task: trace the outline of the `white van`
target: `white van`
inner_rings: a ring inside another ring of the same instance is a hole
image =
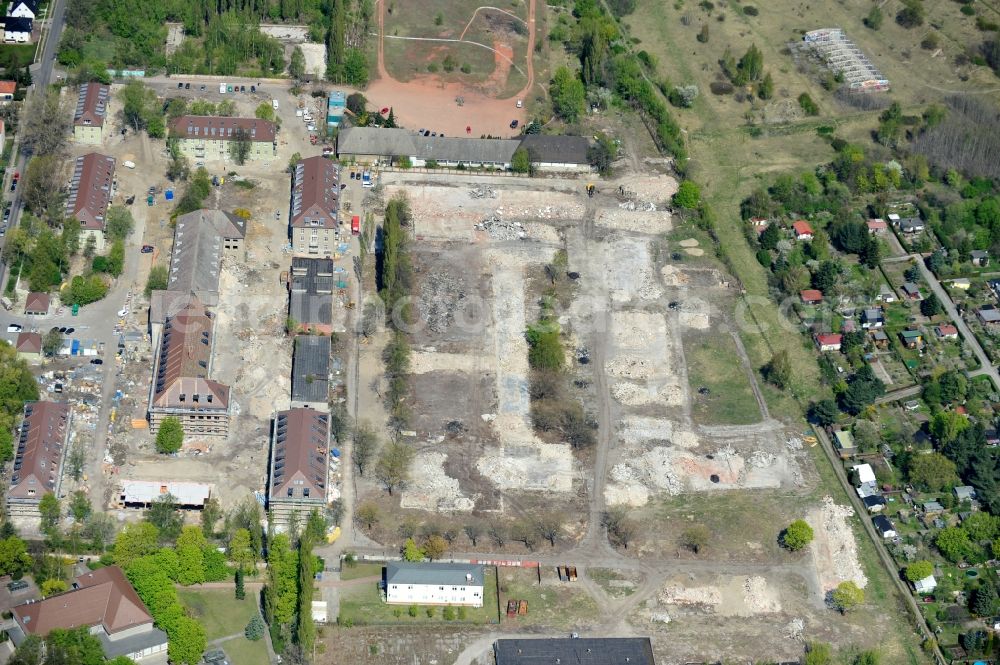
[[[130,169],[134,169],[136,168],[136,164],[132,161],[128,160],[123,161],[123,166]]]
[[[227,90],[226,84],[220,82],[219,87],[219,91],[221,94],[225,94]]]
[[[279,107],[279,103],[277,99],[272,99],[272,106],[274,110],[277,110]]]

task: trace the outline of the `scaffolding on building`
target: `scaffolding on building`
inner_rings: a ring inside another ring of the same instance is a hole
[[[862,92],[884,91],[889,89],[890,83],[859,47],[840,28],[817,29],[806,33],[803,38],[805,44],[815,52],[832,72],[842,76],[846,85],[851,91]]]

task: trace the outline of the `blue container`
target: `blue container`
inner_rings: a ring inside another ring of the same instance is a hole
[[[332,449],[331,450],[331,456],[338,458],[340,457],[340,452],[338,448],[334,448]]]
[[[167,201],[173,200],[174,196],[174,194],[173,190],[168,189],[165,193],[165,197]]]

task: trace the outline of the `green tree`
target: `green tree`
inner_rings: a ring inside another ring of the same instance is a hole
[[[312,618],[313,583],[315,571],[315,558],[312,552],[312,542],[310,538],[304,536],[299,542],[298,571],[298,606],[296,630],[295,636],[296,642],[303,653],[308,654],[312,652],[315,639],[315,628]]]
[[[158,452],[165,454],[171,454],[180,450],[183,444],[184,434],[183,428],[179,419],[175,417],[166,417],[161,422],[156,437],[156,448]]]
[[[255,115],[257,118],[271,122],[275,122],[275,115],[273,105],[268,102],[263,102],[258,105],[255,111]]]
[[[414,562],[422,561],[425,557],[424,549],[417,545],[413,538],[408,538],[405,542],[402,551],[402,556],[405,561]]]
[[[78,253],[80,249],[80,245],[81,225],[79,220],[74,217],[68,217],[63,222],[61,238],[67,254],[74,255]]]
[[[869,28],[875,31],[879,30],[881,28],[884,18],[882,10],[876,4],[868,13],[863,22]]]
[[[770,222],[759,237],[759,243],[762,249],[768,250],[772,250],[776,249],[778,243],[781,238],[780,232],[776,224],[770,224]]]
[[[69,587],[66,581],[61,579],[52,578],[44,581],[41,585],[41,596],[46,597],[67,591]]]
[[[208,543],[201,528],[197,526],[184,526],[177,540],[176,549],[179,561],[178,582],[183,585],[199,584],[206,581],[204,566],[204,551]]]
[[[153,291],[166,290],[168,285],[168,271],[166,266],[162,265],[153,265],[150,270],[145,289],[146,298],[150,297]]]
[[[700,524],[693,524],[684,529],[681,535],[681,544],[696,554],[709,543],[711,533],[706,525]]]
[[[925,579],[933,574],[934,568],[932,562],[925,560],[920,560],[908,565],[905,570],[905,576],[908,581],[913,582]]]
[[[740,60],[737,66],[738,75],[737,79],[734,83],[741,85],[758,81],[763,73],[763,54],[755,44],[752,44]]]
[[[976,590],[972,598],[971,609],[976,616],[984,617],[988,617],[992,616],[996,605],[997,597],[997,592],[993,582],[987,578],[982,580]]]
[[[414,455],[414,449],[400,441],[394,441],[384,447],[374,470],[375,478],[383,485],[391,497],[395,489],[403,487],[409,480],[410,469]]]
[[[279,625],[290,625],[295,616],[297,596],[297,554],[291,549],[288,534],[277,534],[271,539],[268,549],[268,582],[265,587],[264,598],[265,617],[269,623]]]
[[[773,98],[774,94],[774,82],[771,74],[769,71],[759,83],[757,89],[757,95],[763,100],[769,100]]]
[[[92,511],[92,507],[87,493],[82,490],[77,490],[71,496],[69,513],[73,516],[75,521],[82,524],[90,515]]]
[[[246,639],[253,641],[257,641],[263,638],[266,628],[264,622],[259,614],[254,614],[247,625],[244,632]]]
[[[229,557],[238,570],[245,571],[252,570],[256,558],[252,550],[251,543],[251,535],[249,529],[241,528],[235,531],[230,539],[228,550]]]
[[[1000,518],[984,511],[977,511],[972,513],[961,522],[961,528],[968,534],[971,541],[975,543],[980,543],[991,541],[1000,534]]]
[[[781,349],[774,353],[770,362],[764,366],[762,372],[767,381],[771,383],[780,389],[784,390],[790,385],[792,374],[792,368],[790,359],[786,350]]]
[[[936,414],[929,423],[929,430],[931,434],[938,442],[945,443],[955,440],[960,434],[968,429],[970,425],[968,417],[953,411],[943,411]]]
[[[49,535],[56,531],[61,514],[61,508],[58,498],[51,492],[47,492],[43,496],[39,503],[38,509],[41,515],[41,527],[42,531]]]
[[[932,452],[925,454],[916,454],[910,457],[908,468],[908,477],[911,483],[933,492],[952,487],[957,484],[959,480],[954,462],[939,453]]]
[[[60,333],[58,328],[54,327],[44,335],[42,342],[42,350],[45,356],[50,357],[54,357],[58,352],[62,346],[64,338],[62,333]]]
[[[966,532],[959,527],[948,527],[938,532],[934,540],[934,544],[944,557],[953,563],[957,563],[964,559],[972,550],[973,546]]]
[[[12,535],[0,540],[0,575],[10,575],[16,578],[32,568],[33,558],[28,554],[25,542],[16,536]]]
[[[174,542],[181,533],[183,521],[176,498],[168,493],[159,496],[151,502],[144,516],[145,520],[156,527],[161,542]]]
[[[576,122],[584,110],[586,95],[583,82],[565,66],[559,66],[555,72],[550,87],[550,94],[554,111],[564,120],[568,122]]]
[[[168,656],[171,663],[184,663],[188,665],[198,665],[207,646],[206,630],[195,620],[186,616],[181,616],[177,621],[177,625],[175,629],[169,632]]]
[[[378,438],[370,423],[364,422],[355,427],[353,431],[353,437],[352,460],[358,470],[359,476],[363,476],[364,472],[368,467],[379,447],[379,443]]]
[[[233,135],[229,142],[229,153],[234,162],[239,165],[243,165],[250,155],[253,145],[252,138],[248,130],[241,128],[237,128],[233,133]]]
[[[305,78],[305,61],[304,54],[300,46],[295,46],[290,57],[289,62],[288,70],[291,77],[296,80],[301,80]]]
[[[237,600],[241,600],[245,599],[245,589],[244,574],[241,569],[237,569],[234,575],[234,595]]]
[[[559,325],[553,320],[543,320],[536,324],[530,325],[526,333],[526,337],[529,347],[529,353],[528,358],[530,366],[536,369],[547,370],[559,370],[565,365],[565,353],[560,338]]]
[[[834,606],[843,614],[863,604],[865,599],[864,592],[854,581],[846,581],[839,584],[833,592],[832,599]]]
[[[155,526],[147,522],[139,522],[137,523],[127,523],[119,533],[115,540],[113,552],[115,563],[127,571],[133,563],[143,557],[153,554],[157,550],[159,538],[159,531]]]
[[[940,314],[944,311],[944,307],[936,295],[932,293],[930,294],[920,302],[920,310],[923,315],[928,317],[932,317]]]
[[[785,530],[782,535],[782,544],[790,550],[795,551],[802,549],[813,540],[814,534],[812,527],[803,520],[799,519],[792,522]]]
[[[514,153],[512,157],[512,171],[516,173],[529,173],[531,170],[531,162],[529,153],[527,149],[523,147],[519,147]]]
[[[680,185],[677,191],[672,198],[674,205],[684,209],[691,210],[698,208],[701,200],[700,189],[698,185],[694,181],[688,180],[684,180]]]
[[[121,103],[121,118],[124,124],[135,131],[147,131],[151,137],[162,137],[162,108],[159,103],[155,92],[136,79],[131,79],[119,92],[119,99]]]
[[[833,662],[833,656],[830,644],[819,642],[809,642],[806,646],[806,652],[803,661],[803,665],[831,665]]]
[[[896,22],[903,27],[907,29],[923,25],[925,17],[925,11],[921,0],[903,0],[903,6],[896,16]]]
[[[126,207],[119,205],[115,205],[108,209],[105,228],[105,232],[108,238],[114,241],[121,240],[125,240],[132,232],[134,228],[134,220],[130,212]]]

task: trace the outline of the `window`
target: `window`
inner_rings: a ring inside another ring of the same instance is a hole
[[[291,487],[290,486],[287,490],[287,495],[288,497],[292,497],[293,495],[293,488]]]

